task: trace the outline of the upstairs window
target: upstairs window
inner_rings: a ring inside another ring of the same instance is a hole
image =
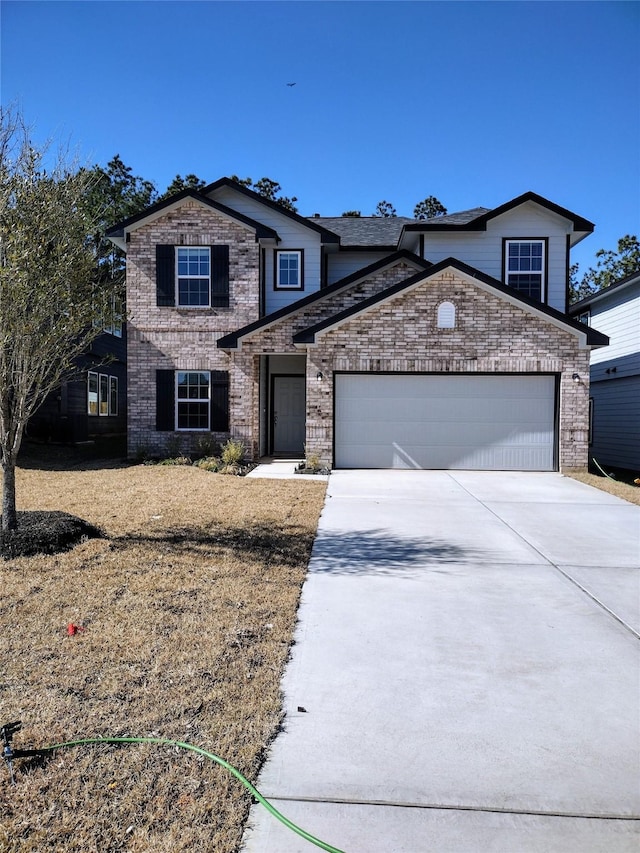
[[[177,247],[176,253],[177,271],[177,286],[178,305],[182,307],[208,307],[210,303],[210,249],[206,247]]]
[[[156,305],[164,307],[210,308],[229,307],[230,293],[229,268],[229,246],[224,244],[207,247],[192,247],[157,244],[156,249]]]
[[[275,250],[275,289],[303,290],[303,250]]]
[[[540,301],[544,301],[545,291],[545,242],[541,240],[505,240],[505,283],[531,298]]]
[[[587,309],[576,316],[576,319],[581,323],[590,327],[591,323],[591,318],[590,311],[591,310]]]

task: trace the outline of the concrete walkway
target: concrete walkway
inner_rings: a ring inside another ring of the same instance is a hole
[[[318,838],[347,853],[530,853],[620,853],[640,850],[640,672],[638,652],[640,629],[640,508],[558,474],[385,471],[339,471],[332,474],[300,608],[296,640],[283,682],[286,718],[258,782],[258,788],[284,815]],[[260,804],[252,807],[243,849],[247,853],[308,853],[317,848],[281,825]]]

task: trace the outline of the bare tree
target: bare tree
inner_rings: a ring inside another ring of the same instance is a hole
[[[86,199],[92,176],[90,170],[74,168],[61,154],[50,167],[44,164],[48,157],[47,148],[36,148],[21,116],[16,110],[0,108],[0,459],[3,475],[2,508],[2,530],[17,528],[15,468],[27,421],[49,393],[77,371],[76,359],[102,330],[99,321],[105,293],[96,293],[97,268],[90,237],[94,227]],[[117,288],[121,283],[116,280],[100,286]]]

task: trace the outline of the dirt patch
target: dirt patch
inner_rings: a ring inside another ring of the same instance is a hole
[[[324,496],[325,484],[306,481],[245,479],[212,474],[193,467],[149,466],[83,467],[66,470],[59,459],[46,471],[33,460],[17,472],[19,511],[59,511],[73,515],[104,531],[105,538],[88,540],[66,553],[15,558],[1,563],[0,610],[0,725],[21,718],[24,729],[15,735],[14,748],[31,748],[84,737],[149,736],[188,741],[222,756],[254,782],[270,742],[282,723],[279,681],[289,651],[299,597]],[[10,853],[87,850],[174,853],[197,850],[232,853],[238,849],[251,798],[239,782],[214,763],[169,747],[146,746],[79,748],[16,762],[16,787],[0,776],[0,850]],[[69,623],[84,629],[69,635]]]

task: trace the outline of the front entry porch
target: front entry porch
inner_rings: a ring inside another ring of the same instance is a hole
[[[266,355],[261,357],[260,371],[261,403],[261,422],[260,451],[263,456],[291,457],[302,458],[304,453],[306,422],[306,357],[297,355]]]

